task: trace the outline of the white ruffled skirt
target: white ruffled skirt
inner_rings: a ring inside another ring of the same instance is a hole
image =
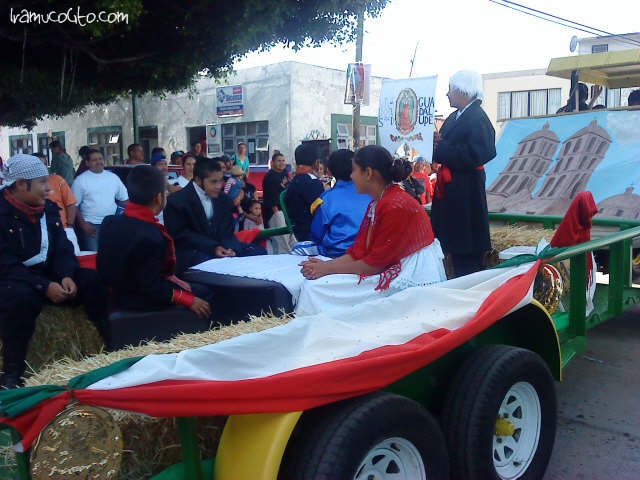
[[[311,315],[321,312],[334,312],[340,310],[345,310],[372,299],[387,296],[410,287],[428,285],[447,280],[443,264],[444,256],[439,242],[436,238],[433,243],[410,255],[401,260],[401,270],[398,276],[392,280],[388,289],[384,290],[375,290],[380,280],[380,274],[365,277],[360,281],[359,275],[351,274],[340,274],[328,275],[319,279],[304,281],[295,309],[296,315]]]

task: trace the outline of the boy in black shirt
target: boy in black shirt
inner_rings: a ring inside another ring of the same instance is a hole
[[[175,277],[176,260],[174,244],[165,227],[157,221],[156,217],[166,206],[166,180],[160,170],[148,165],[140,165],[131,171],[127,179],[127,187],[129,200],[123,215],[106,217],[100,231],[100,247],[97,259],[98,270],[107,284],[111,287],[114,306],[118,308],[136,310],[149,310],[176,305],[185,306],[201,318],[208,318],[211,314],[211,306],[208,301],[195,295],[194,286]]]

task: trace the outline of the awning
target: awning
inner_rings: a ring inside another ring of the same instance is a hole
[[[640,49],[625,50],[574,56],[554,58],[550,61],[546,74],[552,76],[570,79],[572,70],[578,70],[580,81],[601,85],[611,88],[616,88],[640,86]]]

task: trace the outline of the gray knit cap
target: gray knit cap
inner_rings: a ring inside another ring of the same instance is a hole
[[[19,153],[9,158],[5,163],[0,172],[0,176],[2,183],[0,186],[0,190],[11,185],[16,181],[20,179],[29,180],[49,175],[48,169],[39,158],[29,154]]]

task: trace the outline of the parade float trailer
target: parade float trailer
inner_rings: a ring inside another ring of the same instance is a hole
[[[154,480],[207,479],[226,480],[349,479],[542,479],[553,448],[556,425],[555,380],[559,382],[569,361],[586,348],[587,330],[640,302],[640,290],[631,283],[632,242],[640,236],[640,222],[615,211],[612,218],[594,218],[594,227],[608,231],[602,237],[567,248],[544,250],[536,256],[515,258],[497,268],[428,287],[416,287],[339,313],[281,320],[273,327],[181,352],[130,358],[79,375],[64,384],[26,388],[0,394],[3,423],[11,429],[18,460],[14,478],[117,478],[122,454],[122,438],[112,414],[119,411],[177,419],[184,460],[153,476]],[[551,229],[560,223],[557,198],[545,198],[545,193],[562,192],[564,200],[588,186],[591,177],[577,176],[568,187],[569,176],[530,177],[526,156],[511,165],[514,178],[494,179],[488,200],[506,205],[524,205],[525,211],[490,214],[493,223],[531,223]],[[553,59],[548,74],[565,76],[578,69],[584,80],[612,87],[638,84],[638,50]],[[585,139],[560,149],[594,148],[588,159],[563,157],[562,165],[580,170],[580,161],[594,174],[603,164],[612,136],[590,121],[576,130]],[[196,427],[214,414],[227,416],[214,458],[202,459]],[[589,284],[589,258],[596,249],[608,251],[608,277],[596,285],[592,305],[586,301]],[[526,152],[543,157],[564,140],[540,124],[542,143],[528,143]],[[568,125],[584,115],[606,115],[607,111],[558,116]],[[614,121],[618,127],[633,126],[639,111]],[[505,201],[504,193],[520,186],[518,202]],[[536,199],[537,215],[530,215],[531,200]]]
[[[117,478],[122,441],[113,419],[105,408],[178,419],[184,461],[152,477],[156,480],[201,479],[362,479],[427,478],[486,479],[542,478],[553,448],[556,425],[555,380],[561,380],[563,368],[586,347],[586,331],[640,301],[640,291],[631,284],[631,242],[640,235],[640,223],[621,220],[594,219],[594,223],[620,228],[619,232],[571,247],[545,250],[537,256],[517,257],[497,268],[426,287],[414,287],[345,311],[291,319],[276,327],[174,354],[160,354],[128,359],[80,375],[63,386],[40,386],[0,393],[3,421],[14,428],[19,478]],[[228,414],[214,459],[202,460],[196,434],[197,418]],[[591,313],[587,313],[588,266],[591,251],[605,248],[611,252],[609,282],[597,284]],[[510,217],[503,214],[493,219],[509,222],[559,223],[560,217]],[[546,266],[568,263],[566,279]]]

